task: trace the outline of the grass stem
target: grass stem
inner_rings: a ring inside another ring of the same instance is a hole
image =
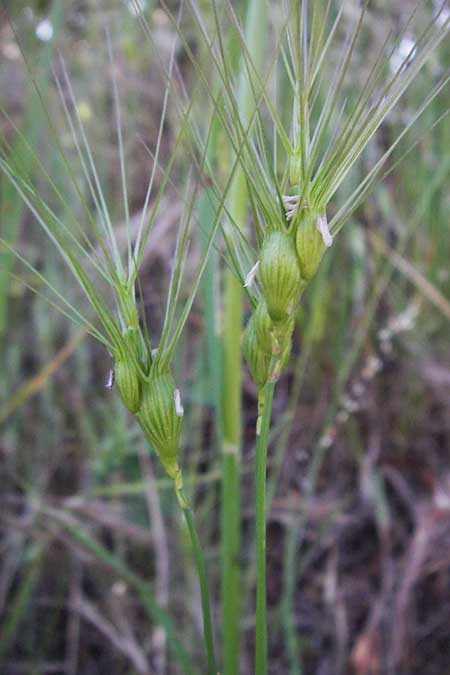
[[[257,563],[256,621],[255,668],[256,675],[267,675],[267,624],[266,615],[267,611],[266,588],[266,478],[267,452],[272,405],[275,386],[275,382],[267,382],[264,388],[259,391],[258,398],[258,410],[256,456],[256,492],[255,496],[256,502],[256,539]]]
[[[207,580],[205,563],[201,546],[197,531],[195,525],[191,508],[187,505],[182,507],[183,512],[187,526],[194,555],[200,588],[203,622],[204,637],[208,663],[208,675],[217,675],[218,671],[214,650],[213,632],[212,625],[209,594]]]
[[[226,269],[224,279],[225,289],[223,343],[224,368],[222,405],[223,411],[223,436],[222,523],[221,579],[222,613],[223,675],[235,675],[239,670],[239,570],[238,564],[240,543],[240,472],[242,360],[241,355],[241,333],[243,317],[243,289],[231,271]],[[261,68],[264,39],[267,28],[267,10],[265,0],[248,0],[245,30],[249,54],[256,69]],[[235,222],[245,231],[248,209],[246,177],[244,171],[239,167],[230,190],[229,210]],[[240,108],[245,119],[249,120],[255,105],[255,91],[246,71],[242,55],[238,96]]]
[[[240,461],[241,415],[240,403],[241,379],[241,366],[240,345],[242,318],[242,290],[230,271],[226,269],[226,293],[224,339],[224,380],[223,413],[224,433],[222,447],[222,483],[221,487],[222,507],[221,529],[222,533],[221,561],[222,631],[224,675],[233,675],[238,669],[239,637],[238,617],[239,613],[239,568],[238,564],[240,543]]]

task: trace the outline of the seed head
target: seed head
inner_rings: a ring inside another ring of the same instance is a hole
[[[253,323],[254,329],[259,346],[265,353],[270,355],[272,352],[272,339],[271,335],[274,325],[274,323],[269,314],[266,301],[262,298],[259,302],[253,315]]]
[[[244,332],[243,343],[243,353],[252,377],[258,388],[264,387],[265,383],[268,381],[271,357],[271,355],[262,349],[257,337],[255,327],[255,315],[253,314],[250,319]]]
[[[261,285],[270,317],[274,322],[286,319],[292,304],[297,298],[301,284],[300,271],[293,241],[288,233],[280,231],[275,231],[266,236],[262,246],[259,274]]]
[[[284,352],[286,346],[289,342],[293,332],[294,326],[294,319],[290,314],[280,321],[272,321],[268,312],[267,305],[264,299],[261,299],[258,304],[254,313],[254,326],[258,342],[261,349],[268,354],[278,356]]]
[[[270,379],[277,379],[286,365],[290,355],[292,342],[291,337],[293,325],[293,319],[287,319],[285,326],[285,333],[280,341],[276,341],[273,336],[273,333],[268,335],[271,341],[271,352],[266,351],[261,345],[256,328],[258,320],[257,311],[251,317],[244,332],[243,345],[243,353],[253,379],[260,390]],[[266,344],[267,337],[265,336],[264,340]],[[279,345],[275,350],[274,345]]]
[[[132,414],[136,414],[139,410],[141,399],[141,383],[133,360],[125,356],[116,357],[114,371],[116,384],[121,398],[124,404]]]
[[[180,394],[173,377],[169,371],[162,374],[158,373],[143,385],[142,400],[137,417],[146,436],[154,448],[162,464],[171,478],[175,479],[179,472],[179,468],[177,462],[183,411]]]
[[[326,247],[331,246],[332,239],[328,229],[326,218],[325,216],[321,216],[313,209],[308,208],[299,211],[296,234],[296,247],[301,275],[304,280],[309,281],[315,274],[322,258]]]
[[[136,414],[140,407],[141,395],[141,384],[137,366],[141,360],[141,336],[138,328],[129,328],[124,330],[120,347],[115,355],[115,365],[114,369],[115,379],[119,393],[125,405],[131,413]]]

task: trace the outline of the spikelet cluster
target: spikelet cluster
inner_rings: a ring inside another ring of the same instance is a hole
[[[126,329],[123,334],[123,341],[120,349],[115,358],[115,382],[121,398],[125,406],[132,414],[136,414],[139,409],[141,401],[141,384],[136,363],[139,363],[140,350],[139,346],[140,336],[138,329]]]
[[[243,341],[243,350],[249,369],[258,388],[262,388],[266,382],[277,377],[288,361],[291,349],[291,338],[294,326],[294,310],[301,293],[303,284],[292,235],[286,231],[272,231],[267,234],[262,245],[258,273],[262,295],[245,329]]]
[[[303,291],[316,272],[327,246],[331,245],[331,237],[328,231],[325,218],[312,208],[296,206],[291,227],[267,232],[262,244],[257,272],[262,295],[244,330],[243,345],[244,355],[253,378],[258,388],[262,388],[266,382],[276,380],[288,361],[291,350],[295,311]]]
[[[325,251],[327,247],[331,245],[332,240],[327,228],[325,216],[319,215],[315,210],[308,208],[304,208],[299,211],[295,229],[296,231],[296,250],[298,258],[301,276],[305,282],[309,282],[316,272]]]
[[[138,322],[137,312],[130,303],[124,302],[121,309],[128,325],[122,332],[120,341],[114,357],[114,380],[119,394],[125,406],[137,419],[146,437],[153,447],[160,461],[167,473],[175,482],[176,486],[181,487],[181,473],[178,463],[178,455],[183,413],[180,394],[170,370],[167,366],[161,370],[154,356],[148,354]]]
[[[137,418],[142,429],[147,438],[153,446],[161,462],[169,476],[175,480],[180,472],[178,464],[178,454],[183,412],[179,398],[179,392],[176,388],[174,378],[170,372],[159,374],[150,372],[150,379],[143,387],[141,403]]]

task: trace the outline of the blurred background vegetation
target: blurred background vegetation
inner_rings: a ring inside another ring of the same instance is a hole
[[[439,675],[450,671],[450,420],[449,303],[450,123],[447,118],[429,132],[345,227],[324,261],[299,313],[294,355],[277,391],[269,465],[268,579],[271,673]],[[171,487],[148,452],[142,434],[105,383],[111,361],[106,351],[54,310],[42,296],[27,289],[27,271],[5,250],[0,251],[0,669],[1,675],[63,673],[67,675],[180,673],[161,627],[151,623],[145,612],[146,592],[170,612],[177,637],[189,648],[194,664],[202,662],[201,617],[197,585],[184,526],[175,507]],[[3,2],[0,17],[0,105],[8,114],[0,123],[20,157],[22,140],[14,133],[15,124],[38,151],[54,181],[65,190],[56,144],[23,62],[14,31],[35,72],[49,114],[67,154],[76,156],[51,71],[64,56],[117,229],[124,226],[110,74],[104,28],[110,26],[124,119],[131,214],[139,214],[152,161],[145,147],[155,145],[165,85],[160,63],[145,40],[132,3],[113,1]],[[215,374],[207,355],[221,299],[212,308],[206,293],[198,295],[176,363],[186,409],[182,462],[195,503],[202,542],[205,550],[217,623],[219,594],[220,455],[214,418]],[[150,242],[140,281],[147,315],[156,326],[160,323],[189,159],[179,160]],[[237,563],[243,571],[242,674],[252,673],[254,613],[253,501],[252,486],[256,392],[247,372],[244,379],[243,552]],[[81,301],[64,267],[10,185],[0,177],[0,233],[74,302]],[[357,167],[362,173],[423,98],[436,74],[449,66],[450,44],[440,47]],[[368,57],[390,28],[396,29],[415,3],[374,0],[357,56],[362,79]],[[160,55],[167,62],[175,29],[157,0],[140,0]],[[418,138],[449,106],[448,90],[431,104],[416,132]],[[177,124],[169,109],[163,136],[163,161],[170,153]],[[189,89],[194,75],[181,48],[176,61]],[[196,28],[187,18],[181,27],[195,50]],[[278,22],[283,3],[272,2],[271,21]],[[208,22],[210,2],[199,3]],[[350,17],[358,3],[345,3]],[[214,282],[208,269],[204,290]]]

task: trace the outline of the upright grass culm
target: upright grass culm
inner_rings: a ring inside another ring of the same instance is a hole
[[[224,371],[222,399],[223,413],[223,427],[222,450],[223,455],[221,539],[222,543],[221,562],[223,661],[223,675],[233,675],[239,671],[240,613],[240,580],[239,569],[241,516],[240,511],[240,475],[242,426],[241,415],[241,389],[242,379],[241,356],[241,329],[243,317],[243,297],[242,286],[231,270],[226,268],[224,282],[223,353]],[[263,47],[267,26],[265,0],[250,0],[248,4],[245,30],[251,55],[257,69],[262,65]],[[230,190],[228,207],[231,216],[245,234],[248,211],[247,190],[245,172],[239,167]],[[248,123],[256,103],[254,88],[241,62],[237,99],[243,118]]]
[[[233,147],[243,147],[240,163],[246,183],[246,194],[253,217],[254,237],[248,237],[230,210],[227,214],[228,224],[223,228],[231,267],[247,292],[251,309],[243,340],[243,352],[258,391],[258,416],[256,432],[256,536],[257,562],[255,668],[258,675],[267,674],[267,644],[265,558],[265,479],[269,421],[275,384],[289,359],[296,309],[302,294],[315,274],[325,252],[332,244],[333,238],[373,188],[395,165],[383,173],[383,168],[397,146],[432,100],[440,93],[449,80],[449,71],[442,74],[421,106],[410,115],[407,123],[339,208],[333,207],[334,214],[328,223],[327,211],[335,194],[387,116],[415,79],[433,51],[448,32],[450,19],[444,11],[445,3],[419,35],[414,45],[392,70],[392,57],[414,18],[414,12],[396,38],[388,37],[378,53],[357,96],[346,97],[355,45],[363,27],[366,10],[365,5],[347,35],[337,59],[331,58],[333,41],[344,21],[343,7],[334,16],[332,1],[311,3],[306,0],[286,2],[287,13],[280,34],[280,53],[291,88],[292,112],[290,129],[285,129],[279,112],[252,53],[246,32],[241,26],[231,1],[225,0],[225,10],[233,29],[239,36],[242,54],[242,64],[253,91],[262,91],[264,100],[251,133],[246,133],[248,120],[240,101],[239,81],[231,74],[226,54],[213,43],[207,43],[223,89],[223,126]],[[267,117],[272,125],[273,142],[267,128]]]

